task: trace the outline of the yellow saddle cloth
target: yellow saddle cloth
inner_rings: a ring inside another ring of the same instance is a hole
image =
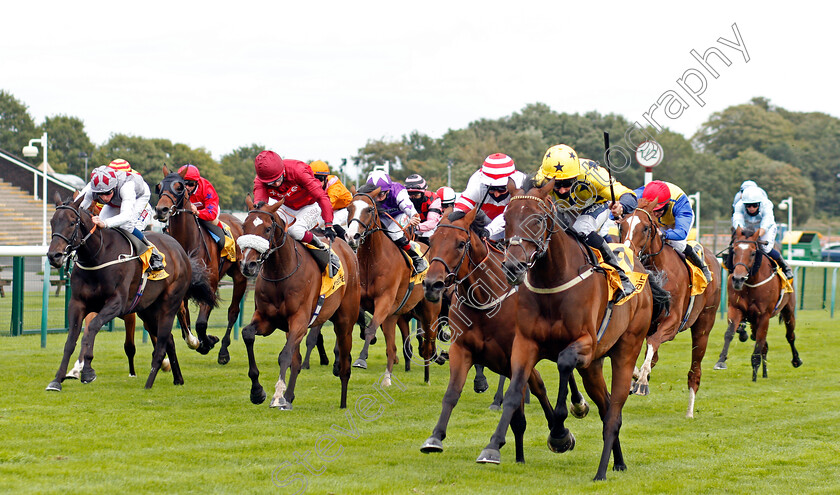
[[[221,257],[227,259],[232,262],[236,262],[236,244],[234,240],[229,226],[223,222],[219,222],[225,233],[225,245]]]
[[[707,287],[710,281],[707,281],[701,269],[690,262],[686,260],[685,262],[690,269],[692,279],[691,296],[695,296],[703,293]],[[701,259],[704,259],[704,251],[702,245],[695,241],[688,241],[688,245],[696,252]]]
[[[147,250],[139,255],[139,257],[142,263],[143,272],[145,273],[148,269],[150,265],[150,260],[152,252],[152,247],[150,246]],[[148,276],[148,280],[161,280],[166,278],[170,275],[165,270],[154,271],[156,272],[150,272]],[[166,265],[166,259],[165,254],[161,252],[164,268]]]
[[[413,263],[410,256],[402,249],[403,256],[407,259],[409,264],[412,268],[412,274],[409,280],[409,282],[415,285],[421,284],[424,279],[428,271],[429,264],[428,260],[423,254],[423,246],[413,241],[410,242],[411,249],[419,255],[424,257],[427,262],[427,266],[426,270],[417,274],[413,274]]]
[[[340,263],[338,271],[334,277],[329,277],[329,265],[322,273],[320,296],[328,297],[346,284],[345,272],[343,263]],[[331,252],[335,255],[335,251],[331,249]]]
[[[793,293],[794,290],[791,282],[784,274],[782,268],[777,266],[776,269],[776,273],[782,282],[782,293]]]
[[[633,271],[633,263],[634,255],[632,249],[619,243],[609,243],[610,249],[615,253],[620,265],[627,275],[635,287],[633,294],[620,300],[616,305],[619,306],[630,300],[644,288],[648,277],[648,273],[642,273]],[[612,300],[616,291],[621,287],[621,281],[618,272],[610,265],[606,264],[600,251],[590,247],[600,265],[606,272],[609,288],[608,299]]]

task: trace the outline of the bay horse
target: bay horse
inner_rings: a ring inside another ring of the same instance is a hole
[[[185,383],[177,359],[171,331],[174,320],[185,299],[190,298],[202,303],[215,304],[215,294],[210,288],[205,270],[195,261],[190,259],[178,243],[171,237],[151,232],[146,234],[165,257],[168,277],[158,280],[144,280],[143,267],[132,241],[116,229],[95,229],[89,211],[80,208],[83,196],[73,201],[57,202],[56,211],[51,220],[52,237],[47,256],[52,267],[59,267],[75,252],[76,260],[71,275],[72,296],[68,309],[69,328],[62,360],[54,380],[47,387],[47,391],[60,391],[85,316],[93,312],[99,313],[91,320],[82,343],[83,368],[79,376],[83,383],[89,383],[97,377],[91,365],[96,334],[104,324],[116,317],[134,313],[139,316],[150,335],[157,339],[151,365],[151,370],[144,388],[151,388],[165,356],[169,356],[175,385]]]
[[[431,239],[429,252],[430,266],[423,284],[426,298],[434,302],[446,295],[447,286],[454,286],[448,319],[451,331],[449,351],[450,379],[444,396],[441,414],[431,436],[423,444],[421,451],[425,453],[442,452],[449,418],[460,397],[471,365],[484,365],[503,376],[511,376],[511,354],[517,317],[518,289],[506,284],[502,264],[505,254],[493,247],[476,233],[486,224],[487,217],[482,213],[480,222],[475,222],[479,207],[466,213],[458,212],[442,219]],[[554,412],[546,393],[546,389],[538,370],[532,369],[527,383],[542,407],[550,429],[553,423]],[[524,462],[523,438],[526,425],[523,405],[519,403],[512,417],[511,427],[514,432],[517,462]],[[573,414],[582,418],[588,411],[588,407],[571,379],[573,394]]]
[[[255,404],[263,403],[267,395],[259,381],[259,372],[254,353],[255,335],[269,336],[278,328],[288,333],[286,343],[278,357],[280,371],[270,406],[282,410],[291,410],[296,382],[301,366],[300,345],[306,335],[308,328],[332,321],[336,337],[335,360],[332,373],[340,378],[341,386],[340,408],[346,408],[347,389],[351,371],[350,360],[353,327],[358,316],[360,292],[358,263],[348,244],[339,238],[331,244],[340,259],[344,270],[346,284],[321,301],[321,270],[304,245],[287,234],[285,222],[277,212],[284,200],[269,205],[261,202],[255,205],[249,196],[246,201],[249,211],[244,223],[244,234],[238,240],[242,253],[239,267],[247,278],[256,278],[254,295],[255,309],[251,322],[241,330],[250,363],[248,374],[252,382],[250,401]],[[290,367],[291,371],[287,384],[286,373]]]
[[[759,365],[762,365],[762,378],[767,378],[766,358],[768,349],[766,338],[770,319],[778,314],[780,322],[784,322],[786,329],[786,338],[791,348],[792,356],[791,364],[796,368],[803,364],[795,345],[795,291],[784,293],[782,275],[777,273],[775,262],[758,246],[764,242],[760,240],[758,231],[738,227],[734,232],[729,246],[727,267],[731,273],[728,280],[728,326],[724,336],[724,345],[715,369],[726,369],[726,361],[730,344],[736,329],[741,332],[742,324],[749,322],[756,343],[751,357],[752,371],[752,381],[756,381]],[[741,340],[746,341],[745,333]]]
[[[644,362],[639,371],[639,379],[634,383],[633,393],[646,396],[649,392],[649,376],[658,359],[658,351],[662,343],[673,340],[677,334],[687,328],[691,329],[692,346],[690,367],[687,378],[689,397],[686,418],[693,418],[695,398],[699,388],[702,374],[701,364],[707,348],[709,336],[715,321],[721,294],[720,266],[714,254],[704,249],[704,260],[713,275],[704,292],[692,297],[692,282],[691,269],[680,253],[664,240],[660,233],[658,222],[653,216],[653,209],[657,203],[641,198],[635,211],[621,220],[619,228],[621,241],[632,248],[634,253],[648,270],[663,274],[663,288],[671,294],[670,308],[656,323],[656,331],[647,337],[647,350]]]
[[[365,184],[355,194],[352,202],[348,207],[348,227],[345,232],[350,246],[356,251],[359,263],[362,293],[361,307],[372,314],[372,320],[364,329],[365,342],[359,357],[354,363],[354,367],[367,368],[368,347],[375,336],[376,330],[381,324],[386,343],[387,367],[382,382],[384,386],[389,386],[393,367],[397,360],[396,355],[395,330],[398,319],[403,315],[410,315],[418,319],[422,333],[423,343],[419,352],[424,361],[424,382],[429,383],[429,362],[434,359],[435,349],[436,329],[433,325],[440,312],[440,301],[434,303],[425,300],[421,283],[410,287],[411,270],[405,261],[402,251],[387,235],[382,225],[375,199],[381,189],[371,184]]]
[[[170,173],[165,165],[163,169],[164,179],[158,185],[157,190],[159,197],[155,210],[155,219],[168,224],[168,233],[178,241],[190,257],[199,259],[207,268],[210,286],[217,292],[220,280],[224,275],[230,276],[233,282],[233,292],[227,315],[227,328],[221,344],[217,360],[219,364],[227,364],[230,359],[229,348],[231,331],[240,313],[240,304],[247,288],[247,279],[242,273],[237,263],[221,257],[220,249],[206,228],[201,228],[199,218],[189,209],[187,192],[184,177],[176,172]],[[219,340],[216,336],[206,334],[207,326],[213,306],[200,303],[195,329],[201,345],[195,350],[202,354],[208,354]],[[242,222],[232,215],[223,213],[218,218],[228,225],[235,241],[243,232]],[[185,317],[189,325],[189,310],[185,304]],[[238,245],[236,249],[237,258],[242,255]]]
[[[598,407],[603,426],[603,450],[594,480],[604,480],[611,453],[614,457],[614,471],[627,470],[619,440],[622,408],[629,394],[635,360],[652,320],[654,304],[650,283],[644,283],[636,295],[620,305],[613,306],[609,299],[608,281],[599,267],[592,266],[587,247],[563,229],[563,220],[550,196],[555,180],[535,188],[529,179],[524,190],[517,189],[511,179],[507,189],[512,198],[504,213],[507,245],[503,267],[509,284],[520,285],[516,328],[511,353],[511,381],[505,396],[500,421],[488,444],[476,461],[480,463],[501,463],[500,448],[505,444],[505,436],[515,410],[522,403],[525,382],[539,360],[548,359],[556,362],[559,374],[559,388],[548,445],[553,452],[564,452],[575,447],[575,438],[564,424],[569,412],[566,405],[567,387],[573,371],[576,367],[589,396]],[[603,375],[603,357],[610,357],[612,372],[611,393],[607,388]],[[635,271],[645,271],[640,262],[634,258]]]

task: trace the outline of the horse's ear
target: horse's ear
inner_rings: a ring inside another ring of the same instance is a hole
[[[63,202],[58,192],[56,191],[54,194],[53,200],[55,204],[55,206],[58,206],[62,204]],[[74,194],[76,193],[74,190]]]
[[[475,218],[477,214],[480,209],[481,208],[477,205],[476,207],[472,209],[466,214],[464,218],[467,226],[471,225],[475,219]]]
[[[377,188],[370,192],[369,194],[374,198],[376,198],[381,192],[381,187],[377,187]]]
[[[170,170],[169,170],[167,165],[165,164],[164,164],[162,169],[164,177],[165,177],[170,174]]]
[[[351,194],[355,196],[357,192],[357,190],[355,184],[352,184],[350,188],[350,190]]]
[[[539,192],[540,197],[546,197],[553,190],[555,182],[553,178],[545,183],[543,186],[539,188],[540,194]]]
[[[73,206],[77,208],[79,208],[81,204],[84,199],[84,196],[80,194],[78,197],[74,198]]]
[[[515,183],[512,178],[508,178],[507,186],[507,190],[508,192],[511,196],[516,195],[517,188],[516,187]]]
[[[186,168],[182,171],[184,172],[179,171],[178,173],[181,178],[185,180],[186,180],[186,172],[187,172]]]
[[[248,211],[252,210],[254,209],[254,205],[252,197],[250,193],[246,195],[245,200],[246,207]]]
[[[285,196],[280,198],[280,200],[269,206],[268,207],[268,211],[272,213],[275,213],[283,204],[285,200]]]

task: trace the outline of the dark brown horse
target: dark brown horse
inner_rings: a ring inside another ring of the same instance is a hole
[[[751,326],[753,338],[756,342],[751,359],[752,369],[752,380],[756,382],[758,367],[762,365],[762,377],[767,378],[766,358],[768,349],[766,338],[770,319],[778,314],[780,321],[784,321],[786,329],[786,338],[792,350],[792,365],[796,368],[803,364],[795,345],[795,292],[784,293],[782,275],[777,273],[775,262],[759,247],[764,242],[760,240],[758,231],[746,230],[738,227],[734,233],[728,252],[730,259],[727,266],[731,273],[728,282],[728,325],[724,338],[724,345],[715,369],[725,369],[729,346],[736,330],[742,334],[741,341],[746,341],[746,333],[742,327],[748,322]]]
[[[52,239],[47,256],[53,267],[60,267],[71,253],[76,253],[75,266],[71,275],[72,296],[68,310],[69,328],[62,360],[54,379],[46,389],[59,392],[85,316],[93,312],[99,313],[92,320],[82,341],[83,368],[80,374],[81,381],[88,384],[97,377],[91,365],[95,336],[103,325],[114,318],[136,312],[151,336],[157,337],[150,373],[145,386],[150,389],[167,353],[170,359],[175,385],[184,383],[177,359],[171,331],[174,319],[186,297],[212,305],[215,301],[215,294],[209,287],[206,273],[198,263],[190,260],[179,244],[172,237],[149,232],[147,236],[165,257],[167,277],[160,280],[143,280],[143,265],[137,255],[137,249],[127,237],[114,229],[95,229],[89,212],[80,208],[82,197],[73,202],[68,201],[57,205],[57,209],[51,221]]]
[[[458,213],[442,220],[432,238],[428,255],[431,259],[429,270],[423,283],[427,300],[439,301],[447,286],[455,285],[447,321],[452,331],[449,349],[450,379],[443,400],[443,409],[432,434],[420,449],[423,453],[442,452],[449,418],[460,397],[470,367],[474,364],[484,365],[503,376],[510,376],[510,360],[516,323],[518,294],[517,289],[506,283],[502,265],[504,254],[492,247],[474,231],[484,225],[473,224],[479,209],[476,208],[466,214]],[[554,412],[546,394],[545,385],[535,368],[528,378],[529,387],[541,404],[550,428],[552,427]],[[512,417],[511,427],[514,432],[517,462],[524,462],[523,436],[526,425],[523,407],[520,403]],[[572,412],[582,418],[589,409],[574,386],[572,392],[578,397]]]
[[[324,299],[320,298],[322,274],[315,260],[301,243],[287,235],[285,222],[277,212],[283,201],[268,205],[261,202],[257,208],[249,197],[246,202],[250,211],[244,223],[244,233],[238,241],[242,251],[240,266],[243,274],[250,278],[256,277],[255,294],[255,310],[250,324],[243,328],[242,337],[247,349],[249,364],[249,376],[252,382],[250,397],[253,404],[261,404],[267,396],[258,379],[259,375],[254,353],[255,335],[268,336],[279,328],[288,334],[286,343],[278,357],[280,372],[270,407],[291,411],[296,381],[301,368],[300,345],[310,327],[332,321],[336,337],[335,359],[333,373],[341,379],[340,408],[346,408],[347,389],[350,376],[350,355],[352,343],[352,330],[358,316],[360,292],[357,259],[344,240],[337,240],[331,244],[344,268],[346,284]],[[292,367],[287,385],[286,371]]]
[[[210,285],[217,292],[220,280],[226,274],[233,280],[233,293],[228,310],[227,327],[217,359],[220,364],[228,364],[230,357],[228,349],[231,341],[231,331],[240,313],[240,304],[247,287],[247,279],[241,272],[237,263],[221,257],[220,248],[207,229],[201,227],[199,218],[192,213],[187,202],[188,198],[184,178],[176,172],[170,173],[166,166],[163,167],[164,178],[157,188],[160,197],[156,206],[156,219],[162,222],[168,222],[168,233],[178,241],[191,258],[198,258],[207,268]],[[202,354],[207,354],[219,339],[206,333],[208,321],[213,306],[201,304],[195,328],[200,344],[196,350]],[[232,215],[222,213],[218,218],[230,227],[234,242],[243,233],[242,222]],[[186,321],[189,325],[189,308],[185,305],[186,313]],[[237,258],[241,257],[241,251],[237,248]]]
[[[513,414],[522,401],[525,383],[537,363],[544,359],[556,361],[559,373],[559,389],[554,414],[554,423],[548,438],[549,448],[556,453],[574,448],[575,438],[564,424],[568,414],[566,402],[567,388],[573,370],[577,368],[587,392],[598,407],[603,424],[603,449],[595,480],[605,479],[610,455],[614,454],[614,470],[626,470],[619,440],[622,408],[629,394],[635,360],[651,323],[653,304],[650,283],[645,283],[633,298],[614,308],[609,300],[608,281],[599,268],[592,266],[587,247],[563,230],[554,205],[548,197],[554,185],[553,179],[542,187],[533,187],[526,191],[516,189],[511,180],[507,187],[512,199],[505,212],[506,234],[508,246],[503,266],[509,283],[520,285],[518,316],[511,357],[511,383],[505,395],[500,422],[489,443],[476,460],[481,463],[500,463],[500,450],[505,442],[505,436]],[[610,357],[612,372],[611,393],[607,388],[603,375],[603,357]],[[636,271],[645,271],[636,258]]]
[[[349,244],[356,250],[360,267],[362,294],[361,303],[363,309],[373,314],[372,320],[364,330],[365,344],[353,366],[367,368],[368,349],[377,329],[381,324],[386,343],[387,369],[383,379],[383,385],[388,386],[396,359],[395,327],[400,316],[409,314],[419,320],[423,341],[420,352],[425,364],[424,371],[424,381],[429,382],[429,362],[434,359],[435,349],[436,329],[433,325],[440,312],[440,301],[434,303],[424,300],[421,283],[410,287],[410,277],[412,270],[406,263],[400,248],[390,239],[383,228],[374,198],[379,194],[380,189],[365,184],[354,196],[354,200],[348,208],[348,226],[346,230]]]
[[[690,368],[688,374],[689,399],[686,417],[693,418],[695,397],[699,388],[702,372],[701,364],[706,351],[709,335],[713,326],[720,303],[720,266],[712,252],[704,249],[704,259],[713,277],[702,293],[692,297],[692,281],[690,268],[679,253],[669,244],[665,243],[653,215],[653,209],[657,203],[642,198],[634,212],[623,219],[620,225],[620,235],[622,242],[631,247],[647,269],[665,274],[663,288],[671,294],[670,310],[659,319],[655,333],[647,336],[647,352],[637,380],[634,384],[634,393],[646,396],[649,392],[649,375],[658,360],[658,350],[662,343],[673,340],[676,334],[691,327],[692,348]]]

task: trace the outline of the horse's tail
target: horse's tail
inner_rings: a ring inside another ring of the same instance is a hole
[[[671,295],[663,287],[666,282],[666,275],[664,271],[649,271],[649,276],[648,280],[651,286],[653,303],[653,308],[651,324],[648,335],[653,334],[657,329],[660,321],[670,314]]]
[[[187,297],[200,304],[206,304],[212,307],[218,307],[218,301],[217,296],[210,283],[207,268],[203,261],[195,258],[189,258],[192,271],[192,277],[188,291]]]

